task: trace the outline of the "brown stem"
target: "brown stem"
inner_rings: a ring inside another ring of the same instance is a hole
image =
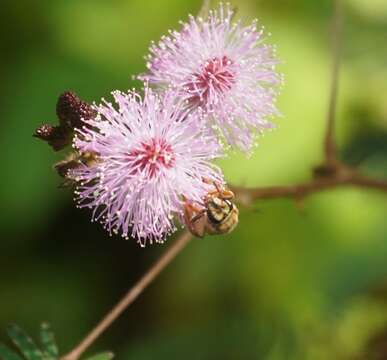
[[[334,130],[336,114],[337,97],[338,91],[339,81],[340,61],[342,40],[342,7],[341,0],[334,0],[334,13],[332,25],[332,59],[331,82],[330,94],[327,118],[327,125],[324,145],[325,153],[325,159],[326,165],[334,165],[336,161],[336,148],[334,136]]]
[[[365,188],[387,192],[387,181],[370,178],[359,174],[352,169],[338,165],[339,171],[331,177],[313,179],[309,182],[294,185],[284,186],[277,186],[257,188],[248,188],[233,186],[230,187],[235,193],[237,200],[244,204],[250,204],[252,201],[260,199],[266,199],[285,198],[302,199],[309,195],[326,190],[332,189],[337,187],[350,186]]]
[[[387,191],[387,181],[365,177],[361,175],[356,175],[352,180],[352,184],[358,187],[367,188],[371,188],[377,190],[383,191]]]
[[[171,245],[168,249],[151,267],[141,278],[127,293],[117,304],[87,335],[72,351],[62,357],[61,360],[77,360],[92,343],[117,319],[129,305],[131,305],[134,301],[161,272],[183,249],[189,242],[192,238],[192,235],[186,231]]]

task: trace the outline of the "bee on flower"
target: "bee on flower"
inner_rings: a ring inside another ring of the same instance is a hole
[[[170,31],[169,36],[163,36],[158,44],[153,43],[150,48],[150,54],[146,57],[148,72],[138,77],[162,89],[173,88],[186,103],[187,108],[199,114],[216,135],[221,135],[228,144],[249,153],[254,145],[256,135],[267,129],[275,127],[268,119],[278,113],[275,104],[279,85],[282,79],[275,69],[278,60],[275,55],[275,47],[265,44],[265,37],[263,29],[258,29],[256,21],[246,27],[239,21],[233,22],[234,12],[229,5],[220,5],[218,9],[210,12],[206,19],[190,17],[188,23],[181,23],[181,31]]]
[[[204,208],[187,200],[184,209],[184,215],[185,223],[192,234],[198,237],[202,237],[207,234],[212,235],[227,234],[234,230],[238,223],[239,211],[235,204],[231,201],[235,198],[233,192],[214,183],[214,187],[215,189],[207,194],[204,203]]]
[[[214,189],[213,183],[224,184],[220,170],[210,161],[222,155],[221,148],[218,142],[202,124],[196,113],[187,113],[182,101],[176,101],[176,92],[169,91],[160,96],[146,86],[143,98],[134,91],[124,93],[117,91],[113,93],[116,107],[106,101],[94,108],[98,113],[97,117],[85,121],[85,126],[77,130],[73,146],[78,153],[94,154],[94,160],[91,165],[80,162],[78,167],[70,168],[68,176],[76,181],[76,197],[79,207],[92,209],[92,219],[101,222],[109,233],[119,233],[125,238],[132,236],[142,245],[155,242],[163,242],[167,236],[176,230],[176,219],[184,219],[185,198],[202,205],[208,193]]]

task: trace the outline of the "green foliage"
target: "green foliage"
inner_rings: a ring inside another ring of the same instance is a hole
[[[7,331],[10,338],[14,344],[19,350],[22,354],[26,360],[46,360],[45,354],[36,346],[32,338],[28,337],[26,333],[20,328],[16,325],[10,325]]]
[[[52,333],[50,326],[46,323],[42,323],[41,328],[40,337],[43,348],[43,352],[45,353],[46,357],[46,358],[51,360],[57,358],[59,354],[57,345],[56,344],[53,332]]]
[[[3,344],[0,344],[0,358],[3,360],[22,360],[22,358]]]
[[[2,344],[0,344],[0,360],[55,360],[59,359],[59,354],[54,335],[48,323],[42,323],[40,331],[40,335],[41,349],[36,345],[31,337],[30,337],[18,326],[14,324],[9,326],[7,330],[8,335],[20,354],[19,355],[13,350]],[[113,353],[109,352],[104,352],[92,356],[84,360],[111,360],[113,357]]]

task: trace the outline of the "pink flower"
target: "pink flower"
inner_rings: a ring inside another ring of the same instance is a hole
[[[219,9],[211,12],[207,19],[190,17],[188,23],[183,23],[181,32],[171,31],[168,37],[164,36],[158,44],[152,44],[147,60],[148,73],[139,76],[141,80],[146,80],[163,88],[173,87],[185,101],[190,109],[203,115],[207,123],[216,133],[220,132],[229,144],[248,152],[254,143],[255,135],[264,129],[274,127],[267,119],[278,113],[274,104],[277,94],[277,86],[281,81],[281,76],[275,72],[275,66],[278,62],[274,54],[274,47],[264,44],[263,30],[257,30],[257,21],[245,27],[239,22],[232,23],[233,11],[229,6],[220,5]]]
[[[90,152],[96,155],[96,160],[92,166],[83,165],[72,171],[71,176],[75,178],[78,184],[76,193],[79,207],[93,208],[92,219],[100,221],[109,232],[120,233],[125,237],[134,236],[142,246],[147,242],[163,242],[167,236],[176,230],[174,219],[182,217],[184,198],[202,204],[205,196],[212,187],[212,181],[224,183],[219,169],[209,162],[220,155],[220,146],[207,130],[201,128],[201,123],[195,114],[188,114],[182,108],[182,102],[176,101],[176,93],[168,91],[161,98],[146,87],[143,100],[136,92],[122,93],[118,91],[112,93],[118,108],[107,102],[95,107],[98,112],[97,119],[87,121],[85,126],[78,132],[74,141],[74,147],[81,153]]]

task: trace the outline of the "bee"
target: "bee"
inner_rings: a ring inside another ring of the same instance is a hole
[[[186,201],[184,209],[184,216],[185,222],[190,232],[197,237],[202,237],[206,234],[214,235],[217,234],[225,234],[229,233],[237,226],[239,211],[235,204],[232,201],[235,195],[231,191],[220,187],[216,182],[215,185],[216,190],[209,192],[206,197],[202,208]]]

